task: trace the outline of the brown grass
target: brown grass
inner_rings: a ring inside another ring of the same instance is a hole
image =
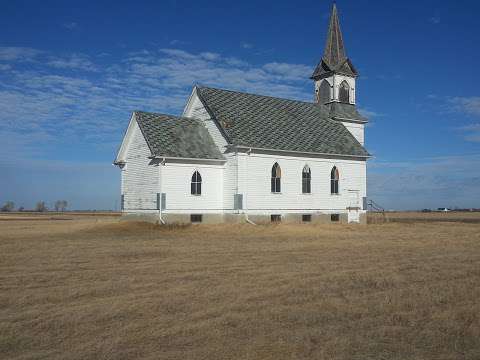
[[[333,225],[329,226],[194,226],[166,229],[151,225],[119,223],[115,218],[89,216],[69,221],[0,221],[0,358],[17,359],[132,359],[480,359],[480,225],[472,223],[427,222],[395,223],[364,226]]]

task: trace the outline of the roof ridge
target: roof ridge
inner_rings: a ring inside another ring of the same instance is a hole
[[[317,103],[300,100],[290,99],[279,97],[268,95],[266,95],[251,93],[243,91],[231,90],[227,89],[217,88],[206,86],[197,86],[198,89],[210,89],[222,91],[226,92],[243,94],[256,96],[273,99],[276,99],[284,101],[288,101],[307,104],[315,106],[319,106],[323,107],[327,110],[324,106],[323,104],[319,104]]]
[[[194,120],[195,122],[199,122],[201,120],[191,117],[182,116],[178,116],[176,115],[163,113],[146,111],[140,110],[134,110],[133,113],[135,114],[142,113],[144,114],[165,116],[179,119]]]

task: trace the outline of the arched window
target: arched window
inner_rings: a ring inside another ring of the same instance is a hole
[[[197,171],[195,171],[192,176],[191,181],[191,194],[194,195],[201,195],[202,178],[201,177],[200,173]]]
[[[339,192],[339,174],[338,169],[334,166],[331,171],[331,194],[338,194]]]
[[[305,194],[310,194],[311,192],[311,171],[308,165],[305,165],[302,171],[302,193]]]
[[[350,103],[350,87],[347,81],[343,81],[340,85],[339,92],[339,101],[343,103]]]
[[[318,95],[320,104],[324,104],[330,102],[331,100],[331,87],[328,81],[327,80],[323,80],[320,85],[319,89],[319,93]]]
[[[271,192],[274,193],[280,193],[281,191],[281,169],[278,163],[275,163],[272,168],[271,175]]]

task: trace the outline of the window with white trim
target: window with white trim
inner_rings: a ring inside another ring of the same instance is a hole
[[[339,173],[338,169],[334,166],[331,171],[331,194],[339,194]]]
[[[305,165],[302,171],[302,193],[305,194],[310,194],[311,192],[311,171],[308,165]]]
[[[195,171],[192,176],[191,181],[191,194],[193,195],[197,195],[197,196],[201,195],[202,183],[202,178],[199,172],[197,171]]]
[[[281,169],[278,163],[276,163],[272,166],[271,177],[271,192],[274,193],[280,193],[281,191]]]

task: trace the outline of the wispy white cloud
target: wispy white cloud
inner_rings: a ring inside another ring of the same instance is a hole
[[[272,75],[277,76],[277,79],[283,81],[301,81],[309,78],[313,69],[309,66],[298,64],[293,64],[273,62],[272,63],[268,63],[263,66],[263,69]]]
[[[143,50],[127,54],[114,63],[102,67],[105,60],[99,56],[89,56],[82,54],[59,55],[26,48],[1,48],[0,56],[5,62],[1,64],[10,70],[1,74],[0,91],[0,108],[4,109],[0,115],[0,138],[14,139],[2,148],[4,158],[9,153],[14,157],[19,155],[18,143],[31,154],[41,154],[35,147],[45,152],[48,147],[54,147],[67,141],[73,146],[89,145],[104,148],[107,143],[112,153],[120,139],[131,111],[137,109],[180,114],[194,83],[256,93],[306,100],[312,96],[306,87],[310,68],[302,64],[272,63],[261,65],[253,65],[241,59],[212,52],[193,53],[178,49]],[[35,59],[27,66],[16,66],[27,59]]]
[[[42,54],[42,51],[36,49],[25,47],[0,47],[0,61],[31,61],[35,59],[38,55]]]
[[[131,54],[127,60],[128,70],[124,81],[133,84],[137,84],[165,90],[170,89],[187,89],[196,83],[200,84],[261,93],[265,94],[305,99],[311,97],[306,95],[303,86],[308,81],[309,67],[296,64],[268,63],[262,66],[253,66],[239,58],[225,57],[217,53],[205,52],[195,54],[177,49],[162,49],[157,52],[144,51]]]
[[[472,124],[460,127],[459,128],[460,130],[471,131],[475,131],[480,132],[480,124],[476,123],[478,124]]]
[[[189,44],[189,42],[182,40],[176,39],[174,39],[170,41],[169,44],[173,46],[176,46]]]
[[[360,113],[362,115],[370,119],[385,116],[382,114],[377,112],[366,108],[361,108],[361,107],[357,109]]]
[[[454,131],[463,133],[463,137],[466,141],[473,142],[480,142],[480,125],[476,123],[465,124],[465,121],[480,118],[480,97],[478,96],[463,97],[453,96],[442,96],[431,94],[426,97],[433,110],[448,118],[453,116],[461,118],[461,120],[455,119],[458,123],[452,127],[452,131]],[[459,125],[463,122],[464,125]]]
[[[472,124],[464,126],[458,127],[457,129],[465,133],[464,137],[466,141],[473,142],[480,142],[480,123],[475,123],[477,124]]]
[[[67,22],[63,24],[63,28],[64,27],[69,30],[74,30],[78,28],[78,24],[75,22]]]
[[[454,97],[447,100],[453,110],[457,111],[476,116],[480,116],[480,97],[476,96],[471,97]]]
[[[441,22],[441,17],[439,15],[435,15],[429,18],[429,22],[435,25],[440,24]]]
[[[255,46],[254,45],[248,42],[241,42],[240,46],[245,49],[251,49]]]
[[[52,58],[48,63],[50,66],[63,69],[74,69],[88,71],[96,71],[97,69],[89,57],[83,54],[72,54],[69,56],[64,58],[58,57]]]

